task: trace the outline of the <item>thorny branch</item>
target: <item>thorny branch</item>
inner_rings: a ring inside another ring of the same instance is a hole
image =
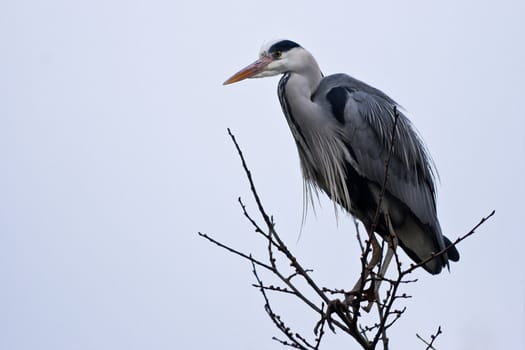
[[[402,269],[397,250],[393,249],[396,272],[394,277],[381,276],[374,272],[368,278],[364,278],[358,291],[351,291],[339,288],[328,288],[320,286],[313,277],[313,270],[304,267],[289,249],[276,230],[272,215],[267,214],[255,186],[251,172],[234,135],[228,130],[230,137],[236,148],[250,186],[251,193],[264,223],[264,227],[257,222],[249,213],[245,204],[238,198],[243,214],[253,227],[256,233],[266,241],[267,255],[264,259],[254,257],[250,254],[242,252],[203,233],[197,233],[210,242],[250,262],[256,282],[253,286],[258,288],[265,302],[264,309],[284,338],[272,338],[283,345],[297,349],[312,350],[319,350],[327,325],[332,332],[339,330],[351,336],[364,349],[375,349],[380,341],[383,345],[383,349],[389,349],[389,342],[386,331],[402,316],[407,308],[395,306],[396,302],[412,297],[399,291],[406,283],[413,283],[418,280],[408,278],[412,272],[434,258],[443,254],[450,248],[458,244],[470,236],[485,222],[494,215],[494,211],[484,218],[467,233],[457,239],[449,246],[417,264],[412,264],[406,269]],[[309,340],[291,328],[272,307],[267,292],[274,292],[297,298],[317,314],[318,320],[313,328],[313,340]],[[362,317],[363,304],[372,300],[378,311],[376,321],[366,325]],[[362,252],[362,270],[366,268],[371,248],[371,239],[362,241],[359,232],[359,228],[356,221],[357,238]],[[389,161],[395,140],[398,112],[394,109],[395,119],[389,151],[389,157],[385,165],[385,176],[380,201],[384,195],[388,174]],[[257,270],[258,266],[280,280],[281,285],[268,285],[264,283]],[[439,327],[437,333],[431,336],[431,341],[427,342],[417,335],[427,346],[426,350],[433,349],[432,344],[441,331]],[[374,285],[379,282],[384,283],[382,296],[374,294]],[[352,295],[351,303],[345,303],[336,297],[342,297],[344,301],[348,295]],[[375,226],[380,216],[378,209]],[[366,276],[365,271],[361,271],[361,276]]]

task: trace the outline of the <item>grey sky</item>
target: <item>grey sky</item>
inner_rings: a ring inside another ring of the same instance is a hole
[[[295,147],[276,97],[277,78],[247,81],[224,88],[221,84],[227,77],[256,58],[261,44],[275,38],[292,38],[313,53],[325,74],[345,72],[378,87],[402,104],[428,145],[441,175],[437,205],[444,233],[452,239],[465,232],[494,208],[497,216],[459,247],[462,258],[449,272],[434,277],[419,271],[420,282],[405,289],[415,297],[407,302],[408,311],[390,334],[394,348],[423,348],[414,333],[428,335],[441,325],[445,333],[436,341],[442,349],[524,349],[525,277],[522,258],[525,241],[522,228],[525,162],[525,106],[523,99],[525,72],[525,3],[521,1],[358,2],[332,1],[310,4],[301,1],[231,2],[200,3],[193,1],[8,1],[0,5],[0,345],[0,349],[264,349],[281,347],[270,338],[277,333],[263,311],[261,297],[253,287],[249,265],[196,237],[200,230],[247,251],[264,253],[264,248],[242,216],[236,201],[240,194],[254,211],[236,153],[225,132],[230,126],[240,141],[267,209],[275,218],[282,236],[325,283],[342,287],[355,281],[358,258],[352,220],[342,215],[337,225],[331,205],[324,197],[316,215],[310,215],[297,243],[302,213],[302,185]],[[286,299],[275,300],[290,324],[308,332],[318,320],[303,307]],[[353,340],[341,334],[327,337],[327,347],[354,347]]]

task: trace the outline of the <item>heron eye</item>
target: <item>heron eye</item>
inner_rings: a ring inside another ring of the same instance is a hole
[[[277,51],[273,53],[273,57],[277,59],[281,58],[282,57],[282,53],[281,51]]]

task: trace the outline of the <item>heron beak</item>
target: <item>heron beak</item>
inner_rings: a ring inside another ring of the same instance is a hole
[[[233,75],[222,84],[227,85],[249,78],[253,77],[264,70],[268,64],[274,60],[269,56],[262,56],[262,57]]]

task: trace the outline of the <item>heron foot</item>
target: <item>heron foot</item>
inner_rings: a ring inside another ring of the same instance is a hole
[[[362,308],[365,312],[369,312],[373,303],[377,300],[378,296],[377,289],[375,285],[375,279],[372,279],[370,285],[366,288],[363,286],[361,286],[361,281],[359,280],[355,287],[351,291],[347,293],[345,298],[343,302],[346,308],[350,308],[356,310],[362,302],[368,302],[368,306]],[[371,271],[367,274],[371,275]]]

